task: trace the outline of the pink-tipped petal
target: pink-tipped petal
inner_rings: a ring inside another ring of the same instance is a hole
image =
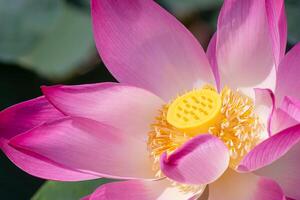
[[[253,174],[241,174],[236,172],[232,170],[228,170],[220,179],[213,183],[209,187],[209,200],[285,200],[284,194],[281,188],[276,182],[269,179],[257,176]]]
[[[284,96],[289,96],[293,98],[300,99],[300,81],[299,77],[300,71],[300,43],[299,43],[291,49],[284,58],[281,63],[278,70],[277,77],[276,88],[275,92],[277,105],[281,105]]]
[[[20,149],[32,152],[60,164],[96,175],[111,178],[141,178],[154,179],[154,173],[151,169],[152,166],[149,157],[146,146],[146,142],[138,139],[133,136],[128,135],[116,129],[93,120],[84,118],[66,118],[57,121],[45,124],[30,131],[25,134],[20,135],[14,138],[10,141],[10,145]]]
[[[117,128],[130,135],[140,138],[144,141],[147,136],[147,132],[149,131],[149,125],[151,124],[164,102],[160,98],[145,90],[135,87],[114,83],[101,83],[97,84],[92,84],[72,86],[59,86],[43,87],[42,89],[44,94],[53,105],[67,115],[72,116],[76,116],[88,118],[105,123],[106,124]]]
[[[256,170],[255,173],[271,178],[277,181],[284,191],[287,196],[297,199],[300,199],[300,193],[299,189],[300,181],[300,176],[299,172],[300,164],[299,158],[300,152],[300,123],[279,133],[266,140],[254,148],[242,161],[238,169],[243,172],[247,172]]]
[[[126,83],[147,89],[158,95],[162,98],[167,101],[184,91],[192,89],[196,84],[203,83],[214,83],[213,77],[208,60],[202,48],[190,32],[173,17],[152,0],[92,0],[92,15],[94,36],[97,48],[103,61],[111,72],[117,79],[120,83]]]
[[[202,134],[192,139],[186,143],[181,147],[171,154],[167,155],[166,153],[161,156],[161,169],[164,174],[168,177],[178,182],[189,184],[207,184],[215,181],[218,177],[222,175],[227,168],[229,163],[229,153],[227,148],[223,142],[217,138],[209,134]]]
[[[276,0],[278,1],[270,0],[266,0],[266,7],[267,11],[268,23],[270,29],[270,33],[272,38],[273,46],[273,51],[276,61],[276,67],[278,67],[278,65],[283,57],[284,57],[286,49],[287,37],[287,21],[285,11],[284,0]]]
[[[34,99],[17,104],[6,109],[0,112],[0,138],[9,139],[17,135],[33,128],[45,122],[53,120],[65,116],[57,110],[47,101],[45,97],[39,97]]]
[[[65,116],[57,110],[47,101],[45,97],[39,97],[34,99],[14,105],[0,112],[0,143],[1,149],[5,154],[13,163],[26,172],[30,174],[41,178],[62,181],[76,181],[93,179],[98,177],[77,171],[58,164],[44,159],[38,158],[26,152],[22,152],[8,145],[9,140],[14,137],[42,124],[48,121],[52,121]]]
[[[273,52],[272,41],[268,24],[268,20],[266,10],[265,0],[225,0],[218,20],[217,34],[216,55],[221,81],[221,85],[228,85],[235,88],[242,88],[246,93],[248,89],[253,87],[274,89],[276,75],[275,60]]]
[[[1,148],[2,150],[9,159],[22,170],[34,176],[45,179],[49,180],[62,181],[80,181],[100,178],[100,176],[96,176],[73,169],[67,167],[51,161],[50,160],[33,155],[28,152],[23,152],[16,149],[7,144],[7,141]]]
[[[292,118],[299,122],[300,122],[300,99],[295,99],[291,97],[285,96],[287,97],[284,97],[282,104],[280,108],[290,115]]]
[[[132,180],[128,181],[120,182],[109,183],[101,186],[91,195],[90,194],[89,200],[116,200],[120,199],[125,200],[192,200],[195,195],[195,192],[186,192],[182,191],[179,187],[177,187],[169,181],[165,179],[161,180],[153,181],[147,181]]]
[[[255,90],[254,88],[255,94],[255,111],[261,121],[267,129],[266,128],[264,135],[263,134],[262,138],[268,138],[271,134],[270,128],[271,120],[272,115],[275,107],[275,98],[273,92],[269,89],[260,89],[256,88]]]

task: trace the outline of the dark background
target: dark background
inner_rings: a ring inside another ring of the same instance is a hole
[[[90,28],[89,13],[89,0],[0,0],[0,110],[12,105],[41,95],[40,88],[41,85],[49,85],[58,83],[65,84],[76,84],[91,83],[109,81],[115,81],[102,63],[95,49]],[[171,12],[193,32],[205,49],[215,29],[217,17],[222,0],[162,0],[158,2]],[[43,184],[43,180],[31,176],[25,173],[12,164],[1,151],[0,156],[0,191],[1,199],[12,199],[23,200],[30,199],[37,189]],[[290,0],[285,2],[287,3],[289,26],[289,42],[288,47],[291,48],[299,39],[300,33],[298,20],[300,16],[300,1],[294,0]],[[64,14],[69,12],[65,8],[73,10],[72,16],[65,20]],[[54,42],[47,42],[40,47],[38,46],[45,41],[52,41],[51,36],[56,40],[63,40],[56,44]],[[83,15],[85,17],[81,25],[77,20]],[[38,17],[33,14],[36,9],[40,9],[44,12],[36,13]],[[72,25],[66,26],[59,24],[64,21]],[[64,37],[68,37],[69,41],[65,41]],[[68,34],[68,32],[75,33],[73,38],[73,34]],[[62,51],[57,55],[57,50]],[[35,21],[37,17],[40,21]],[[52,36],[55,32],[56,36]],[[62,58],[69,58],[65,60]]]

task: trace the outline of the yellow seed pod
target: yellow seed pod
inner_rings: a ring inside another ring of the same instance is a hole
[[[203,89],[196,90],[189,92],[184,95],[179,97],[173,101],[169,107],[167,114],[167,119],[168,123],[177,128],[183,131],[192,134],[208,133],[208,128],[219,121],[221,116],[221,108],[222,104],[221,97],[216,91],[206,88]]]

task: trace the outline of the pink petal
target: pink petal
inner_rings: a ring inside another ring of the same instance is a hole
[[[300,165],[299,158],[300,150],[300,146],[299,139],[297,138],[291,138],[296,140],[297,144],[292,147],[286,154],[279,159],[272,163],[272,164],[258,170],[254,173],[264,176],[269,177],[277,181],[283,189],[286,195],[295,199],[300,199],[300,190],[299,192],[300,178],[299,171]],[[300,132],[300,127],[298,122],[298,136]]]
[[[220,76],[217,62],[216,55],[216,47],[217,37],[217,33],[214,33],[214,34],[210,41],[208,46],[207,51],[206,53],[208,58],[214,75],[216,82],[217,87],[220,92]]]
[[[282,104],[280,108],[290,115],[292,118],[299,122],[300,122],[300,100],[295,99],[291,97],[285,96],[287,97],[284,97]]]
[[[3,138],[0,137],[0,149],[2,149],[2,147],[6,144],[7,140]]]
[[[290,151],[293,147],[297,145],[300,140],[300,124],[289,128],[269,138],[258,145],[244,157],[239,166],[237,170],[245,172],[253,171],[266,166],[272,163],[280,158]]]
[[[300,181],[299,169],[300,165],[299,159],[300,147],[299,143],[294,147],[284,156],[270,165],[263,168],[255,172],[256,174],[272,178],[274,180],[279,183],[286,195],[293,198],[294,200],[300,199],[300,193],[299,189]]]
[[[69,168],[44,158],[34,156],[28,152],[23,152],[16,149],[12,147],[5,143],[1,148],[2,150],[9,159],[22,170],[34,176],[45,179],[49,180],[62,181],[80,181],[100,178],[100,176],[96,176]]]
[[[7,144],[11,138],[15,136],[23,133],[48,121],[51,121],[58,118],[63,117],[63,114],[58,111],[43,97],[39,97],[10,107],[0,112],[0,132],[1,134],[0,139],[1,149],[10,160],[21,169],[34,176],[46,179],[65,181],[75,181],[93,179],[98,177],[84,173],[76,171],[75,169],[69,169],[64,166],[58,164],[47,160],[38,158],[26,152],[22,152],[12,147]]]
[[[276,65],[277,67],[281,60],[284,57],[286,49],[287,37],[287,23],[285,11],[284,0],[276,0],[278,1],[270,0],[266,0],[266,5],[268,21],[269,27],[271,31],[270,32],[272,38],[274,55],[276,59]]]
[[[173,185],[169,180],[163,179],[164,180],[152,181],[146,181],[134,180],[119,182],[110,183],[100,186],[89,198],[89,200],[113,200],[117,199],[128,200],[187,200],[195,196],[195,193],[182,191],[181,189]]]
[[[298,124],[299,122],[297,121],[293,118],[290,115],[280,108],[278,108],[274,110],[271,121],[270,125],[270,129],[271,135],[273,135],[280,132],[281,131],[285,129],[293,126]]]
[[[245,172],[257,170],[255,173],[265,176],[269,177],[277,181],[283,189],[286,195],[296,199],[300,199],[300,193],[299,189],[300,181],[300,176],[299,172],[300,164],[299,158],[300,152],[300,123],[279,133],[266,140],[253,149],[244,159],[241,163],[238,169]]]
[[[213,183],[209,187],[209,200],[285,200],[284,194],[281,188],[276,182],[269,179],[264,178],[256,176],[253,174],[240,174],[232,170],[228,170],[220,179]]]
[[[100,54],[102,59],[110,71],[120,83],[127,83],[144,88],[158,95],[165,100],[168,101],[180,93],[193,88],[197,83],[214,83],[213,76],[206,56],[202,48],[192,34],[172,16],[153,1],[137,0],[133,1],[129,0],[92,0],[92,13],[94,37]]]
[[[43,87],[42,90],[45,95],[53,105],[67,115],[72,116],[76,116],[88,118],[96,120],[117,128],[130,135],[140,138],[144,141],[146,139],[150,124],[152,123],[158,113],[164,103],[160,98],[143,89],[114,83],[100,83],[98,84],[93,84],[73,86],[59,86]]]
[[[222,175],[227,168],[229,163],[229,156],[228,149],[222,141],[215,137],[209,134],[202,134],[189,141],[173,153],[168,156],[166,153],[161,156],[161,169],[164,174],[168,177],[178,182],[189,184],[207,184],[215,181],[218,177]]]
[[[273,45],[268,24],[265,1],[263,0],[225,0],[218,21],[217,33],[216,56],[220,74],[221,81],[221,85],[228,85],[235,88],[240,88],[246,91],[249,88],[257,87],[274,89],[275,85],[275,78],[276,74],[275,65],[275,60],[273,52]]]
[[[256,88],[254,89],[255,93],[255,111],[258,115],[262,123],[266,126],[268,130],[265,130],[265,135],[261,138],[268,138],[271,132],[270,131],[270,126],[272,114],[274,110],[275,106],[275,99],[274,95],[272,91],[268,89],[260,89]]]
[[[299,123],[300,121],[300,101],[297,100],[290,97],[285,96],[280,107],[275,110],[272,117],[271,124],[271,130],[273,134],[275,134],[285,129],[295,125]]]
[[[30,131],[25,134],[17,136],[11,140],[10,144],[20,149],[32,152],[62,165],[100,176],[111,178],[146,178],[153,179],[154,173],[151,169],[152,165],[147,150],[145,141],[141,141],[116,129],[93,120],[82,118],[66,118],[57,121],[45,124]]]
[[[9,139],[17,135],[33,128],[47,121],[49,121],[65,116],[57,110],[47,101],[45,97],[38,97],[38,98],[23,102],[10,107],[0,112],[0,133],[1,133],[0,137],[7,139]]]
[[[293,98],[300,99],[300,81],[299,77],[300,71],[299,64],[300,66],[300,43],[299,43],[289,51],[282,61],[279,67],[277,75],[277,80],[275,93],[277,101],[277,105],[280,105],[284,97],[285,96],[289,96]]]

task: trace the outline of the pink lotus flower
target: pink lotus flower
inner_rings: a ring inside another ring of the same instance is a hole
[[[300,199],[300,142],[300,67],[300,43],[285,56],[286,36],[286,23],[283,0],[225,0],[218,21],[218,27],[206,54],[193,36],[173,17],[151,0],[92,0],[92,15],[95,40],[102,59],[110,71],[120,83],[104,83],[74,86],[60,86],[42,87],[44,96],[10,107],[0,113],[1,148],[11,161],[28,173],[46,179],[65,181],[76,181],[94,179],[102,177],[121,179],[124,181],[110,183],[102,186],[85,199],[95,200],[108,199],[150,200],[157,199],[167,200],[199,198],[213,200],[281,200],[289,198]],[[202,191],[209,187],[209,194]]]

